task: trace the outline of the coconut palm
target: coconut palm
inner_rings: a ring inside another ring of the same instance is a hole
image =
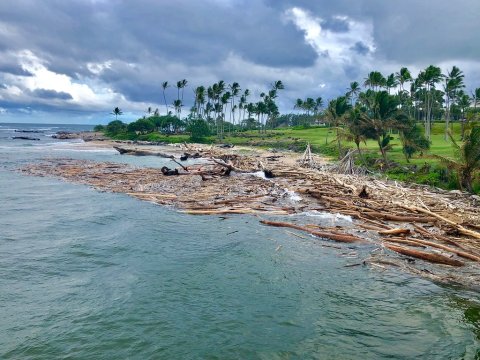
[[[183,103],[184,90],[188,83],[189,82],[185,79],[181,80],[181,82],[182,95],[181,99]]]
[[[387,152],[390,148],[389,144],[391,139],[388,130],[400,123],[406,121],[406,116],[402,111],[398,109],[398,100],[395,96],[391,95],[386,91],[380,91],[365,97],[366,106],[367,110],[361,114],[361,118],[365,126],[373,130],[373,138],[377,141],[380,151],[385,162],[387,161]]]
[[[395,75],[396,79],[397,80],[400,87],[400,90],[403,91],[404,89],[404,84],[407,82],[412,81],[412,77],[410,72],[407,67],[402,67],[399,72],[398,71]]]
[[[203,117],[202,110],[205,103],[205,94],[206,90],[204,86],[200,86],[196,88],[195,87],[194,94],[194,107],[193,105],[194,111],[198,117]]]
[[[276,80],[278,81],[273,82],[271,86],[272,88],[273,89],[278,90],[282,90],[284,89],[284,85],[281,80]]]
[[[445,141],[450,137],[448,133],[449,129],[450,113],[450,109],[451,105],[455,103],[457,99],[457,95],[459,90],[465,87],[463,80],[464,76],[463,72],[457,67],[453,65],[452,70],[447,72],[447,76],[445,78],[445,82],[444,86],[446,106],[445,111]]]
[[[337,131],[336,130],[337,136],[337,141],[339,156],[341,156],[341,131],[340,126],[342,123],[347,112],[351,107],[348,102],[347,98],[344,96],[342,96],[330,101],[328,106],[326,110],[326,115],[332,125],[336,127]]]
[[[115,115],[115,120],[118,120],[118,116],[124,115],[123,114],[123,113],[119,107],[115,107],[112,112],[113,115]]]
[[[365,86],[375,91],[378,91],[381,87],[385,86],[386,80],[382,74],[380,72],[376,71],[371,71],[373,72],[370,72],[365,80],[364,85]]]
[[[463,142],[462,144],[458,144],[450,133],[449,134],[456,153],[456,159],[453,159],[437,155],[435,157],[439,158],[442,162],[446,163],[449,168],[454,169],[457,173],[459,185],[461,189],[465,188],[468,192],[473,192],[473,187],[472,185],[474,173],[480,169],[480,125],[477,125],[471,126],[467,126],[465,130]]]
[[[435,90],[435,86],[441,81],[444,76],[442,73],[440,68],[432,65],[430,65],[423,71],[418,75],[419,82],[421,82],[425,90],[425,102],[424,118],[425,128],[425,135],[430,141],[431,133],[432,110],[434,102],[434,97],[433,90]]]
[[[318,113],[323,107],[324,106],[323,99],[322,97],[319,97],[315,99],[315,105],[313,109],[314,114],[316,117]]]
[[[461,124],[461,138],[464,139],[465,131],[465,126],[467,122],[467,118],[466,113],[471,104],[471,100],[469,96],[461,90],[458,93],[457,105],[461,110],[462,117]]]
[[[345,117],[345,121],[346,129],[339,132],[340,136],[347,141],[352,141],[356,144],[357,150],[363,163],[366,163],[364,158],[360,146],[361,141],[366,144],[366,140],[371,137],[374,132],[372,128],[367,127],[361,118],[362,112],[359,106],[351,109],[348,112]]]
[[[478,104],[480,101],[480,88],[476,88],[472,94],[473,101],[474,107],[474,109],[476,109]]]
[[[354,105],[360,91],[360,86],[358,82],[356,81],[350,83],[350,87],[347,90],[347,91],[346,95],[348,99],[350,99],[352,107]]]
[[[182,108],[183,105],[181,100],[179,99],[175,100],[174,100],[172,104],[175,110],[176,114],[176,115],[180,120]]]
[[[181,89],[183,85],[182,86],[182,81],[177,81],[176,85],[177,91],[177,100],[180,100],[180,89]]]
[[[169,87],[168,81],[164,81],[162,84],[163,95],[166,108],[166,111],[168,115],[168,106],[165,93],[167,88]]]
[[[386,78],[385,85],[386,88],[388,93],[390,94],[390,90],[397,87],[398,86],[398,82],[395,76],[396,75],[392,73]]]
[[[239,94],[241,89],[240,90],[240,86],[238,82],[233,82],[229,87],[231,94],[231,109],[235,108],[235,110],[238,106],[235,105],[235,98],[238,97]],[[235,124],[235,111],[231,111],[230,116],[230,118],[231,120],[233,116],[233,124]]]

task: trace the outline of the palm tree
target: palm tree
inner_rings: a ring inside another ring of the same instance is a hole
[[[471,101],[470,97],[461,90],[458,93],[458,99],[457,104],[458,106],[461,110],[462,117],[461,122],[461,137],[462,141],[464,139],[465,131],[465,126],[467,123],[467,119],[466,112],[469,107],[470,107]]]
[[[244,100],[243,107],[243,120],[245,120],[245,111],[247,110],[247,106],[248,98],[250,95],[250,91],[249,89],[245,89],[243,95]]]
[[[424,114],[425,132],[425,136],[430,140],[431,136],[431,132],[432,110],[434,101],[433,90],[435,90],[435,85],[439,83],[442,79],[444,77],[441,72],[441,68],[431,65],[424,70],[425,71],[420,72],[418,78],[424,87],[425,91],[425,107]]]
[[[294,108],[295,109],[302,109],[303,111],[304,107],[304,103],[302,99],[298,98],[297,99],[295,103]]]
[[[236,109],[237,107],[235,104],[235,99],[239,94],[241,89],[239,83],[235,82],[229,86],[231,93],[232,100],[231,101],[231,108],[232,110],[230,116],[230,118],[231,120],[233,115],[233,123],[235,126],[235,111],[233,111],[233,107],[234,108]]]
[[[398,100],[394,95],[389,95],[387,91],[381,91],[365,97],[366,106],[367,110],[361,114],[361,119],[366,127],[373,130],[373,138],[377,141],[380,151],[385,162],[387,161],[387,152],[390,147],[389,143],[391,139],[388,130],[400,123],[406,121],[406,115],[398,109]]]
[[[113,115],[115,115],[115,120],[118,120],[118,116],[121,116],[123,113],[119,107],[115,107],[112,112]]]
[[[224,93],[223,94],[220,100],[221,102],[222,107],[221,124],[221,138],[223,138],[224,128],[225,116],[227,109],[228,104],[230,103],[231,97],[232,96],[230,92],[228,91]],[[230,125],[228,128],[230,133]]]
[[[466,188],[469,192],[473,192],[473,188],[472,184],[473,180],[473,174],[480,169],[480,125],[475,125],[471,127],[467,125],[462,144],[458,144],[450,133],[449,134],[453,145],[456,151],[456,159],[453,159],[438,155],[435,156],[445,163],[449,167],[457,172],[459,185],[461,189]]]
[[[180,120],[182,108],[183,105],[181,100],[179,99],[175,100],[174,100],[172,104],[174,107],[176,114],[176,115]]]
[[[284,89],[284,85],[281,80],[279,80],[275,81],[272,85],[272,89],[277,90],[282,90]]]
[[[360,91],[360,86],[358,82],[356,81],[350,83],[350,87],[347,90],[347,91],[346,95],[348,99],[350,99],[352,107],[354,105],[357,97]]]
[[[400,90],[403,91],[404,89],[404,84],[407,82],[412,81],[412,77],[410,72],[407,67],[402,67],[399,72],[398,71],[395,75],[396,79],[397,80],[400,87]]]
[[[476,88],[472,94],[473,101],[474,105],[474,109],[476,110],[477,106],[480,101],[480,88]]]
[[[162,84],[163,94],[167,115],[168,113],[168,108],[165,92],[166,90],[169,86],[168,81],[164,81]]]
[[[453,66],[451,71],[447,71],[447,75],[445,78],[445,83],[444,88],[446,100],[445,119],[445,140],[449,139],[449,130],[450,112],[451,104],[456,102],[457,98],[457,94],[459,90],[465,86],[463,81],[464,75],[462,71],[457,67]]]
[[[341,137],[340,132],[341,134],[340,126],[343,121],[346,114],[350,107],[347,100],[346,96],[342,96],[330,101],[326,111],[326,116],[330,121],[337,129],[336,133],[339,156],[341,158]]]
[[[390,94],[390,90],[398,86],[398,82],[395,76],[395,74],[391,73],[387,78],[385,82],[385,87],[386,87],[389,94]]]
[[[182,95],[181,99],[183,103],[184,90],[188,83],[189,82],[185,79],[181,80],[181,82]]]
[[[176,85],[177,91],[177,100],[180,100],[180,89],[181,89],[183,85],[182,86],[182,81],[177,81]]]
[[[203,116],[202,112],[203,106],[205,103],[205,91],[206,91],[204,86],[198,86],[194,91],[195,98],[194,99],[194,111],[197,115],[198,117],[202,118]]]
[[[366,144],[366,140],[370,137],[373,132],[372,129],[367,128],[361,119],[362,112],[359,107],[355,107],[348,112],[345,117],[345,121],[348,131],[345,131],[341,134],[344,139],[348,141],[353,141],[356,145],[358,152],[363,163],[365,163],[364,157],[360,147],[360,143],[363,142]]]
[[[386,80],[382,74],[380,72],[376,71],[371,71],[373,72],[370,72],[365,80],[364,85],[365,86],[377,91],[386,84]]]
[[[313,111],[314,111],[314,115],[317,116],[318,112],[323,108],[323,101],[322,97],[319,97],[315,99],[315,105]]]

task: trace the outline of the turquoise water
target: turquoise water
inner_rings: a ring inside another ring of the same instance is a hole
[[[101,193],[82,185],[69,184],[53,178],[27,177],[11,170],[20,165],[46,156],[69,157],[128,162],[141,166],[161,165],[164,159],[123,157],[109,150],[93,149],[86,151],[75,145],[44,137],[38,144],[8,139],[9,132],[0,126],[0,327],[0,358],[5,359],[294,359],[469,359],[480,358],[480,295],[466,289],[443,287],[398,271],[346,265],[360,262],[373,249],[353,246],[325,247],[333,243],[311,238],[304,239],[293,236],[281,229],[261,226],[253,216],[209,217],[188,216],[120,194]]]

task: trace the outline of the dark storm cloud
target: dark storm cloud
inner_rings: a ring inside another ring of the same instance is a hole
[[[364,66],[387,66],[391,63],[422,67],[430,62],[437,63],[460,59],[475,62],[480,58],[480,47],[475,46],[480,27],[476,18],[480,12],[480,0],[458,0],[454,2],[446,0],[406,0],[399,2],[380,0],[257,0],[174,0],[130,0],[16,0],[14,6],[7,1],[0,1],[0,82],[7,84],[1,90],[6,93],[12,76],[29,76],[33,70],[22,67],[16,56],[18,52],[28,50],[40,59],[45,67],[58,74],[66,74],[75,82],[106,88],[132,102],[146,102],[163,103],[160,84],[163,80],[175,81],[186,77],[190,82],[184,97],[190,99],[192,87],[221,79],[257,85],[262,81],[268,84],[275,78],[289,79],[292,84],[291,89],[317,92],[319,84],[326,82],[327,96],[332,96],[343,90],[348,82],[364,76]],[[366,41],[359,41],[350,48],[360,57],[374,56],[375,64],[355,62],[341,65],[341,71],[331,72],[331,65],[335,60],[328,49],[315,50],[305,40],[305,34],[290,20],[286,19],[285,12],[293,6],[308,10],[314,19],[319,20],[323,30],[342,35],[352,31],[349,20],[371,23],[376,50],[374,54]],[[43,103],[51,98],[53,106],[62,107],[64,103],[53,100],[72,99],[70,92],[46,93],[38,89],[28,93]],[[27,99],[19,96],[17,101],[35,103],[35,99]],[[169,104],[176,89],[169,89]],[[291,97],[302,97],[306,94],[294,94],[292,90]],[[14,99],[16,95],[9,94],[9,99]]]
[[[353,50],[359,54],[364,55],[368,54],[370,50],[369,50],[368,46],[361,42],[357,42],[352,48],[352,50]]]
[[[34,75],[30,72],[17,65],[11,64],[0,65],[0,73],[4,73],[13,75],[22,76],[31,76]]]
[[[480,56],[480,47],[475,45],[478,41],[478,34],[480,30],[480,23],[477,18],[480,13],[480,0],[460,0],[456,1],[440,0],[412,0],[396,1],[374,0],[338,0],[334,2],[325,0],[321,1],[299,0],[266,0],[269,5],[278,9],[283,10],[295,6],[307,9],[314,15],[327,20],[338,15],[345,15],[358,20],[366,20],[371,21],[373,25],[378,55],[389,60],[406,63],[425,62],[439,62],[458,59],[478,60]]]
[[[73,99],[72,95],[68,93],[64,92],[58,92],[54,90],[42,89],[37,89],[32,92],[33,96],[43,99],[54,99],[65,100],[69,100]]]

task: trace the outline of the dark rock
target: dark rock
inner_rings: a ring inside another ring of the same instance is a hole
[[[14,136],[16,137],[12,137],[12,139],[24,140],[39,141],[41,140],[38,138],[34,138],[23,136]]]
[[[161,168],[161,170],[162,174],[166,176],[179,175],[178,169],[174,169],[174,170],[168,168],[168,167],[165,166]]]

